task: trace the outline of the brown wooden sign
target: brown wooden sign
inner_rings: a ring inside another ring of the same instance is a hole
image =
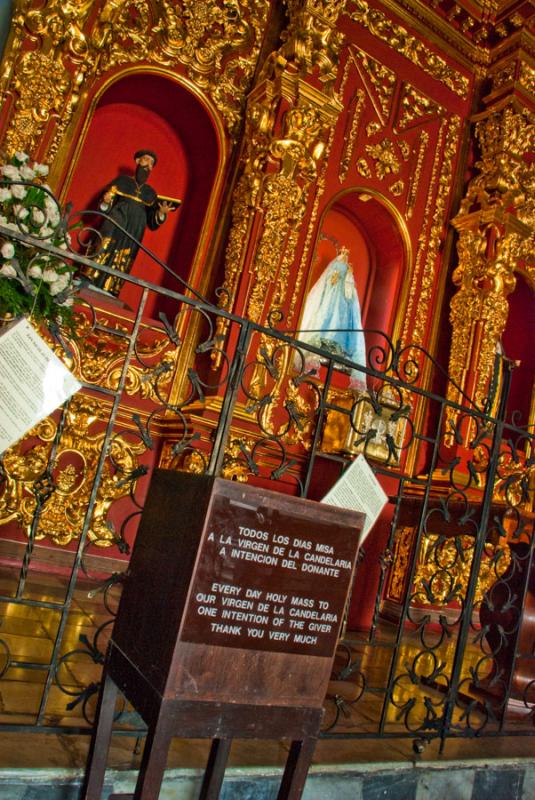
[[[199,548],[199,557],[185,611],[180,640],[230,647],[326,656],[332,653],[337,639],[355,556],[355,537],[348,536],[347,524],[336,524],[336,520],[318,518],[313,521],[303,513],[303,506],[278,495],[276,505],[271,498],[273,494],[247,488],[247,494],[241,497],[235,486],[229,485],[231,496],[220,494],[215,496]]]

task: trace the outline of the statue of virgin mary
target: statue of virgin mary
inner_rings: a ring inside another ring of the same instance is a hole
[[[309,292],[306,300],[298,338],[302,341],[365,366],[366,362],[366,350],[361,318],[360,305],[352,271],[348,258],[349,250],[343,246],[337,256],[330,262]],[[356,388],[366,388],[366,374],[351,369],[351,387]],[[314,354],[305,354],[305,368],[318,361]]]

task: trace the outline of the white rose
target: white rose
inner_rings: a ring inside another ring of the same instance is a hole
[[[16,180],[20,179],[20,173],[18,168],[12,165],[5,165],[0,168],[0,173],[7,178],[11,180]]]
[[[24,186],[20,185],[13,185],[11,188],[12,196],[18,199],[22,199],[26,196],[27,192],[26,188]]]
[[[12,198],[12,194],[10,189],[6,187],[0,187],[0,202],[4,202],[9,200]]]
[[[39,234],[39,238],[49,238],[51,237],[53,233],[53,229],[45,225],[40,229]]]
[[[0,254],[6,259],[12,259],[15,253],[15,248],[11,242],[5,242],[0,249]]]
[[[70,276],[68,273],[64,273],[58,277],[58,279],[54,284],[54,286],[58,285],[60,286],[60,290],[62,291],[67,288],[70,283]]]
[[[58,281],[56,281],[51,284],[50,283],[49,290],[51,295],[54,296],[58,294],[63,290]]]
[[[48,223],[50,227],[56,228],[60,221],[60,215],[57,209],[53,209],[51,210],[47,210],[48,218]]]
[[[37,208],[33,208],[32,213],[32,221],[38,225],[42,225],[45,221],[45,215],[42,210],[41,210]]]
[[[35,171],[29,165],[25,164],[20,167],[20,174],[23,179],[29,181],[33,180],[36,176]]]
[[[27,218],[29,214],[29,209],[26,208],[20,204],[16,204],[14,207],[14,211],[17,218],[18,219],[23,220]]]
[[[18,161],[22,163],[26,162],[29,158],[28,154],[22,151],[19,151],[15,153],[15,157]]]
[[[4,277],[11,278],[17,277],[17,272],[11,264],[7,263],[0,268],[0,275]]]
[[[35,174],[40,176],[44,176],[48,175],[49,171],[49,169],[48,165],[40,164],[35,162],[34,167]]]
[[[43,273],[42,268],[38,264],[34,264],[29,268],[27,273],[29,277],[37,279],[42,278]]]
[[[43,280],[49,283],[53,283],[58,280],[58,275],[56,271],[52,268],[46,268],[43,273]]]

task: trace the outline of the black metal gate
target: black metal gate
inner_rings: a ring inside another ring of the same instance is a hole
[[[84,288],[76,305],[76,336],[53,325],[42,333],[83,382],[83,390],[3,455],[0,488],[0,521],[4,528],[0,597],[0,730],[90,732],[100,671],[123,576],[117,559],[106,573],[104,556],[110,543],[126,554],[133,537],[153,465],[219,474],[234,480],[250,480],[286,492],[321,499],[320,489],[335,480],[356,453],[364,452],[391,498],[384,516],[363,547],[353,594],[363,613],[347,620],[326,705],[324,736],[365,737],[411,737],[420,747],[433,738],[532,734],[535,709],[535,641],[525,609],[533,603],[533,435],[506,410],[513,368],[505,358],[496,358],[495,380],[484,408],[475,408],[467,397],[453,403],[450,382],[438,364],[421,347],[402,347],[379,331],[366,331],[367,363],[357,364],[297,341],[276,313],[266,328],[232,315],[196,297],[126,276],[138,292],[137,308],[121,310]],[[19,230],[0,225],[0,237],[29,245],[37,252],[121,276],[75,252],[66,253]],[[117,728],[131,734],[139,721],[125,708],[117,719]],[[179,387],[172,380],[178,362],[188,379]],[[359,374],[367,389],[349,388],[349,376]]]

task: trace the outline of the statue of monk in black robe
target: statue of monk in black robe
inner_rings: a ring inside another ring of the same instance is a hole
[[[139,249],[137,241],[141,243],[146,227],[155,231],[166,219],[168,212],[174,209],[167,201],[158,201],[157,193],[146,181],[157,161],[157,155],[150,150],[139,150],[134,155],[136,166],[135,176],[119,175],[104,191],[99,207],[111,219],[105,219],[99,231],[99,238],[92,256],[94,261],[112,267],[125,273],[129,273]],[[116,296],[124,283],[120,279],[89,268],[85,272],[94,285]],[[115,222],[128,232],[125,233],[116,226]]]

